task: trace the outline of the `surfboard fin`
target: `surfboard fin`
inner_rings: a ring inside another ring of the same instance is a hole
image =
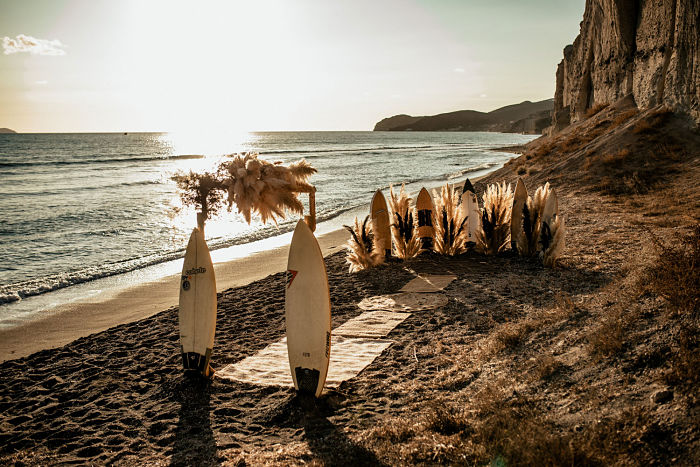
[[[468,178],[467,178],[463,186],[463,193],[467,192],[468,191],[473,193],[477,193],[476,192],[472,184]]]
[[[295,367],[295,372],[299,392],[314,395],[317,389],[320,376],[319,370],[299,367]]]
[[[197,371],[206,377],[212,377],[214,373],[214,369],[210,364],[212,349],[207,349],[205,355],[193,352],[182,353],[183,362],[183,366],[186,371]]]

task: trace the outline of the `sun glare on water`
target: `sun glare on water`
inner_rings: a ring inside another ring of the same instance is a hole
[[[256,135],[243,131],[210,128],[198,130],[184,130],[167,133],[159,137],[162,143],[171,149],[171,156],[187,156],[194,155],[206,157],[206,162],[211,163],[211,158],[216,158],[229,154],[248,151],[255,148],[255,143],[259,139]],[[183,164],[183,169],[189,164],[197,159],[192,159]],[[193,170],[197,168],[206,168],[190,166]]]
[[[212,128],[199,131],[185,131],[168,133],[159,136],[160,143],[169,150],[173,163],[163,168],[162,179],[172,186],[173,195],[168,207],[173,242],[182,242],[184,236],[188,236],[191,231],[196,225],[196,214],[193,208],[182,205],[174,182],[170,179],[176,172],[193,172],[215,171],[219,162],[226,155],[254,150],[259,137],[252,133],[232,131],[216,131]],[[250,225],[238,214],[235,205],[229,213],[225,208],[206,223],[205,234],[207,239],[222,239],[250,235],[263,226],[259,221],[253,220]]]

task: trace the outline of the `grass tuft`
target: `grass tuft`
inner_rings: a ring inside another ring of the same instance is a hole
[[[609,106],[609,103],[600,103],[596,104],[587,110],[585,116],[586,119],[590,118],[595,115]]]
[[[648,286],[651,291],[664,298],[668,303],[673,316],[688,314],[694,319],[698,318],[700,305],[700,224],[696,224],[690,233],[685,235],[677,234],[669,244],[664,243],[652,233],[651,238],[658,255],[658,259],[648,273]]]

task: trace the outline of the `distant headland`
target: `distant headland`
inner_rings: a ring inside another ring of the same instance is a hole
[[[17,132],[11,129],[7,128],[0,128],[0,134],[16,134]]]
[[[536,102],[527,101],[503,107],[487,113],[473,110],[463,110],[429,116],[411,116],[403,114],[383,119],[375,125],[374,131],[492,131],[518,133],[541,134],[543,129],[551,125],[554,102],[553,98]]]

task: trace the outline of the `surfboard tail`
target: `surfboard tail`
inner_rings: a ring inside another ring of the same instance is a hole
[[[195,352],[182,352],[183,366],[186,371],[196,371],[202,374],[203,376],[208,377],[213,374],[213,370],[210,365],[212,350],[213,349],[207,348],[205,356]]]

